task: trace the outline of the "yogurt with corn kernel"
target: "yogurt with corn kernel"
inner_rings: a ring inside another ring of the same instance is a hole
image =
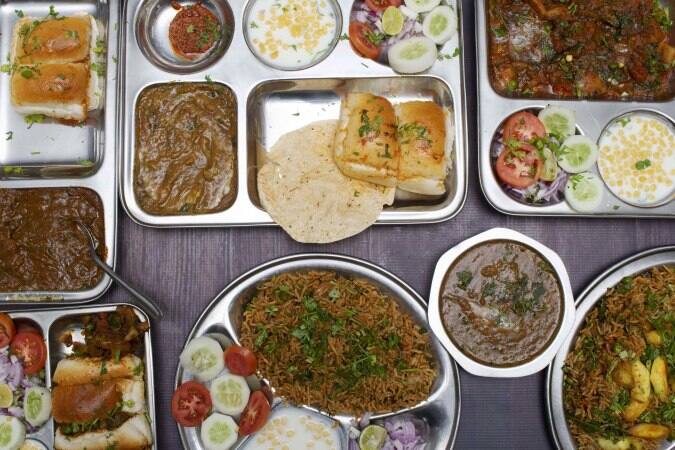
[[[606,128],[599,141],[599,152],[598,167],[603,180],[612,193],[625,202],[638,206],[656,206],[672,199],[675,194],[675,130],[673,124],[660,116],[644,112],[626,115],[615,121]]]
[[[336,423],[324,417],[298,408],[288,407],[275,408],[265,425],[247,441],[242,448],[246,450],[297,450],[301,449],[316,450],[341,450],[340,429]]]
[[[246,17],[247,42],[253,53],[265,63],[273,67],[285,70],[295,70],[309,67],[321,61],[331,52],[337,41],[338,25],[334,0],[254,0]]]

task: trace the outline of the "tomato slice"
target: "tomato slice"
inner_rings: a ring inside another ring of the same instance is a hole
[[[496,171],[499,178],[505,183],[515,188],[526,188],[532,185],[541,178],[544,167],[543,161],[539,155],[535,147],[526,143],[518,143],[517,146],[507,145],[499,156],[496,165]]]
[[[4,313],[0,313],[0,348],[5,347],[9,345],[15,334],[16,330],[14,322],[8,314]]]
[[[401,5],[401,0],[365,0],[366,4],[371,10],[376,11],[384,11],[387,7],[392,6],[397,7]]]
[[[379,57],[380,52],[380,48],[371,41],[370,37],[375,36],[376,31],[368,25],[360,22],[352,21],[349,26],[349,38],[352,45],[356,52],[367,58],[375,60]]]
[[[243,436],[249,435],[259,430],[267,422],[271,407],[267,398],[262,391],[254,391],[250,397],[248,403],[241,416],[239,423],[239,434]]]
[[[257,359],[252,351],[244,347],[236,345],[229,346],[224,354],[225,364],[230,372],[236,375],[246,376],[253,375],[257,368]]]
[[[201,384],[195,381],[187,381],[179,386],[174,393],[172,399],[172,414],[177,423],[185,427],[196,427],[202,423],[211,410],[212,404],[210,394],[207,388]]]
[[[521,111],[510,116],[507,120],[504,126],[503,137],[505,143],[511,140],[522,142],[528,142],[537,137],[546,137],[546,132],[545,127],[538,117],[529,112]]]
[[[10,351],[20,359],[23,365],[24,372],[29,375],[34,375],[44,368],[47,355],[46,345],[42,336],[33,332],[19,332],[14,337],[10,345]]]

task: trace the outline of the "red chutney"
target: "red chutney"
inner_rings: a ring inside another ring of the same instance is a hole
[[[179,10],[169,26],[169,37],[173,50],[180,56],[188,59],[192,59],[208,51],[220,37],[222,32],[222,27],[217,17],[208,9],[200,3],[184,7],[182,7],[174,1],[171,6]]]

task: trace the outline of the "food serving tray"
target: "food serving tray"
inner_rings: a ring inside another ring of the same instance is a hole
[[[7,311],[13,319],[27,322],[39,329],[46,342],[47,348],[47,358],[45,368],[46,387],[50,390],[52,375],[60,361],[72,353],[72,349],[61,343],[60,339],[64,332],[71,330],[80,334],[84,326],[79,319],[82,315],[114,311],[117,306],[128,306],[132,307],[140,319],[149,323],[149,318],[142,310],[130,304],[121,303],[102,306],[86,307],[76,307],[53,309]],[[153,355],[151,335],[149,330],[145,336],[144,342],[145,352],[144,358],[145,368],[145,390],[148,414],[153,435],[153,450],[157,449],[154,385]],[[34,433],[29,433],[25,436],[39,441],[49,448],[54,448],[54,437],[56,428],[52,417]]]
[[[592,213],[581,213],[572,209],[564,200],[560,203],[544,206],[529,205],[515,200],[504,191],[494,173],[490,156],[492,142],[503,121],[515,112],[527,109],[540,109],[548,105],[560,106],[576,111],[577,128],[594,142],[598,142],[601,134],[606,127],[625,114],[640,111],[655,112],[675,128],[675,103],[672,99],[652,102],[585,100],[567,100],[505,97],[497,93],[492,87],[489,75],[489,28],[487,18],[488,0],[481,0],[476,3],[477,50],[479,135],[479,171],[481,187],[487,200],[497,210],[508,215],[542,216],[628,217],[639,217],[670,218],[675,217],[675,192],[671,197],[670,201],[655,207],[637,207],[623,201],[611,193],[605,186],[603,201],[599,208]],[[661,0],[662,4],[669,7],[671,11],[675,10],[675,0]],[[600,176],[596,164],[590,171]]]
[[[186,343],[194,338],[206,334],[225,335],[237,343],[244,305],[254,295],[257,285],[273,276],[284,272],[310,270],[330,270],[343,275],[362,278],[373,283],[392,296],[413,318],[421,326],[428,331],[429,327],[426,320],[426,302],[407,284],[386,270],[373,264],[356,258],[333,254],[298,254],[277,259],[258,266],[234,280],[213,300],[199,318],[186,339]],[[452,448],[458,427],[460,407],[460,384],[456,365],[433,335],[429,333],[439,372],[430,397],[420,405],[401,411],[371,416],[375,419],[409,412],[428,421],[431,431],[429,449],[441,449]],[[179,433],[184,449],[203,449],[199,436],[199,428],[185,428],[179,426]],[[347,443],[347,434],[353,418],[346,416],[328,416],[340,425],[343,442]],[[179,364],[176,374],[176,387],[189,379]],[[240,440],[233,448],[240,448],[247,440]],[[273,409],[281,403],[280,399],[275,399]],[[295,405],[316,412],[316,409],[301,405]],[[348,449],[345,443],[342,450]]]
[[[575,448],[572,437],[567,425],[563,405],[563,365],[568,354],[572,349],[575,342],[577,333],[583,324],[587,314],[604,295],[608,289],[616,285],[625,277],[640,273],[654,266],[675,264],[675,246],[664,246],[642,252],[628,258],[612,266],[596,278],[579,296],[576,301],[577,311],[575,322],[572,331],[563,343],[548,370],[546,391],[547,397],[547,413],[550,427],[556,446],[560,449],[571,449]],[[666,441],[660,449],[664,450],[675,448],[675,442]]]
[[[115,62],[117,58],[118,24],[121,7],[117,0],[59,1],[50,2],[11,0],[1,0],[0,7],[0,52],[4,64],[9,51],[14,23],[18,18],[14,10],[20,10],[27,16],[45,16],[51,4],[60,15],[67,15],[82,11],[87,12],[103,24],[106,31],[107,52],[103,110],[99,112],[83,126],[69,126],[56,123],[35,124],[29,129],[21,116],[12,111],[9,96],[9,74],[0,74],[0,180],[0,188],[49,188],[82,187],[95,191],[101,199],[104,211],[105,245],[107,250],[106,263],[114,267],[116,259],[117,198],[115,161],[116,137],[114,130],[117,105]],[[42,291],[0,292],[0,301],[3,305],[55,302],[78,304],[95,300],[107,290],[112,281],[105,273],[98,284],[90,289],[79,291]],[[12,139],[8,141],[6,133],[12,130]]]
[[[393,206],[385,208],[377,222],[381,224],[429,223],[448,220],[458,213],[464,204],[467,189],[466,122],[463,57],[441,58],[426,74],[410,76],[397,75],[391,68],[357,55],[346,40],[340,38],[329,56],[315,66],[301,70],[281,70],[265,65],[249,50],[243,30],[246,8],[251,2],[216,0],[211,1],[227,20],[230,16],[235,23],[231,43],[223,55],[217,50],[214,64],[197,63],[193,72],[188,73],[183,66],[167,65],[163,56],[169,50],[168,36],[157,36],[152,24],[167,22],[167,6],[154,0],[131,0],[126,2],[120,40],[120,60],[118,93],[120,100],[119,137],[122,148],[119,164],[120,192],[123,206],[132,219],[139,224],[155,227],[235,226],[270,225],[275,223],[261,206],[257,191],[257,172],[264,162],[264,153],[281,135],[318,120],[339,119],[340,96],[355,89],[366,89],[395,101],[408,100],[434,100],[443,107],[451,107],[455,129],[450,171],[446,181],[447,193],[439,198],[413,198],[397,199]],[[231,206],[222,212],[197,215],[152,215],[142,210],[134,194],[135,110],[139,94],[150,85],[169,82],[202,82],[206,80],[223,84],[231,88],[237,98],[236,198]],[[336,0],[338,36],[347,34],[353,0]],[[458,36],[447,43],[442,52],[452,54],[455,47],[462,48],[461,24]],[[460,20],[461,16],[461,0],[448,1],[454,8]]]

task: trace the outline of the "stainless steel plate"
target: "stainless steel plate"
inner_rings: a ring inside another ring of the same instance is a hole
[[[468,372],[478,376],[504,378],[520,377],[530,375],[539,371],[548,365],[571,330],[575,315],[573,294],[569,278],[563,262],[557,253],[535,240],[515,231],[504,228],[493,228],[461,242],[442,255],[435,268],[431,286],[428,313],[430,327],[436,336],[456,361]],[[441,293],[445,276],[455,261],[471,248],[483,242],[505,240],[524,244],[542,255],[552,266],[559,280],[563,293],[562,317],[555,335],[548,347],[533,359],[518,366],[504,367],[495,367],[481,363],[467,355],[458,347],[454,343],[448,335],[441,319],[440,306]]]
[[[563,404],[563,366],[566,358],[575,343],[577,333],[583,324],[588,313],[603,296],[608,289],[616,285],[622,278],[636,274],[655,266],[670,264],[675,264],[675,246],[666,246],[645,251],[628,258],[612,266],[595,279],[576,299],[577,311],[576,318],[571,332],[561,345],[557,354],[548,369],[546,390],[547,400],[547,411],[549,422],[554,440],[559,449],[574,449],[575,447],[572,437],[567,425]],[[660,448],[664,450],[675,448],[675,442],[667,442]]]
[[[27,131],[23,118],[12,110],[9,98],[9,76],[0,73],[0,160],[0,164],[21,168],[23,173],[6,175],[0,172],[0,188],[33,188],[82,187],[94,190],[101,198],[104,210],[105,244],[108,250],[106,263],[114,267],[116,259],[117,195],[116,182],[116,137],[115,126],[117,103],[116,83],[117,73],[118,22],[121,7],[117,0],[89,0],[85,2],[58,2],[14,1],[0,0],[0,51],[3,57],[8,53],[12,27],[16,18],[15,9],[21,9],[25,15],[45,16],[51,3],[59,13],[64,15],[86,10],[105,25],[107,40],[107,68],[105,86],[105,107],[99,114],[95,123],[86,125],[81,128],[56,124],[37,124]],[[101,281],[93,288],[81,291],[0,292],[0,303],[5,305],[34,303],[57,302],[76,304],[92,301],[101,296],[111,284],[111,279],[105,274]],[[14,130],[13,138],[7,142],[4,132]],[[40,149],[40,153],[34,156],[30,152]],[[92,163],[82,164],[86,159]]]
[[[480,0],[476,2],[477,60],[479,104],[478,103],[479,123],[479,171],[482,190],[488,201],[494,208],[503,213],[513,215],[546,216],[627,217],[675,217],[675,201],[651,208],[633,206],[615,197],[605,186],[603,202],[595,213],[583,214],[575,211],[564,201],[553,205],[543,206],[528,205],[511,198],[501,187],[493,171],[490,155],[490,149],[493,138],[501,123],[515,111],[531,108],[542,108],[549,104],[568,108],[576,111],[578,126],[585,135],[597,143],[603,129],[616,118],[627,113],[639,110],[653,111],[660,114],[675,125],[675,104],[672,100],[663,102],[647,102],[593,101],[541,99],[519,99],[503,97],[492,88],[489,77],[488,56],[489,49],[488,34],[490,30],[487,23],[487,4],[490,0]],[[667,0],[661,2],[670,6],[671,11],[675,10],[675,0]],[[596,164],[591,171],[599,176]]]
[[[443,198],[409,198],[385,209],[377,223],[428,223],[446,220],[457,214],[463,206],[467,191],[466,120],[463,63],[463,56],[437,61],[427,74],[416,76],[399,76],[388,67],[358,56],[347,41],[341,40],[327,57],[316,65],[302,70],[286,71],[271,68],[257,58],[248,48],[243,31],[243,18],[249,2],[233,1],[229,3],[233,13],[235,33],[231,43],[224,55],[206,67],[193,67],[191,72],[175,70],[157,63],[152,50],[148,44],[148,35],[153,35],[152,26],[142,21],[158,7],[156,0],[130,0],[125,6],[120,43],[120,78],[118,93],[121,100],[119,119],[120,140],[123,150],[119,167],[122,204],[132,219],[142,225],[158,227],[229,226],[273,225],[273,220],[260,206],[255,182],[259,164],[260,148],[268,148],[282,134],[317,119],[337,119],[339,115],[339,95],[352,87],[372,90],[395,99],[436,99],[444,106],[452,108],[452,117],[455,125],[452,161],[453,167],[447,180],[449,191]],[[135,109],[138,95],[148,85],[172,81],[204,81],[207,76],[215,82],[221,82],[231,87],[237,96],[238,112],[237,198],[232,206],[223,212],[200,215],[160,216],[148,214],[141,209],[134,195]],[[342,33],[346,32],[353,0],[339,0]],[[455,48],[463,48],[461,30],[457,36],[444,45],[443,53],[452,54]],[[461,19],[461,0],[450,1]],[[289,116],[278,117],[283,112]]]
[[[16,321],[31,324],[39,329],[46,341],[48,353],[45,367],[46,379],[46,387],[51,388],[53,372],[60,361],[71,354],[73,350],[60,343],[60,337],[67,331],[72,331],[76,336],[84,328],[81,319],[82,315],[113,311],[118,306],[123,305],[132,307],[140,319],[149,323],[149,318],[143,311],[130,304],[121,303],[92,307],[74,307],[68,308],[8,311],[9,315]],[[144,342],[145,350],[144,360],[145,364],[145,372],[146,398],[149,418],[154,440],[153,450],[157,450],[156,435],[155,395],[154,382],[153,355],[151,335],[150,331],[146,333]],[[39,440],[49,448],[54,448],[54,436],[56,429],[53,417],[34,433],[30,433],[25,437]]]
[[[414,290],[394,275],[371,263],[355,258],[332,254],[299,254],[274,260],[257,267],[235,279],[213,300],[199,318],[187,338],[186,343],[196,337],[206,334],[223,334],[238,342],[243,306],[253,297],[257,285],[277,274],[291,271],[324,269],[346,275],[364,278],[380,287],[383,291],[388,293],[408,312],[419,325],[427,329],[425,302]],[[436,339],[430,334],[432,349],[439,367],[439,373],[430,397],[419,405],[407,410],[373,416],[375,419],[405,412],[424,418],[431,425],[432,434],[429,448],[440,449],[452,448],[456,434],[459,419],[460,401],[459,380],[456,365]],[[184,448],[203,450],[198,429],[179,427],[179,432]],[[331,416],[341,427],[345,443],[350,421],[354,418],[345,416]],[[176,387],[189,378],[179,365],[176,374]],[[233,448],[239,448],[246,440],[240,440]]]

